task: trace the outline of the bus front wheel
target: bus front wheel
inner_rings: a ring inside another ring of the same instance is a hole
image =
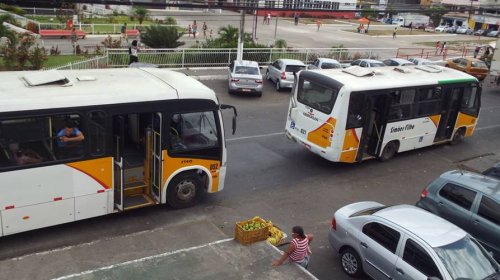
[[[172,180],[168,186],[167,193],[167,201],[170,206],[177,209],[190,207],[196,204],[201,194],[202,186],[202,182],[200,178],[197,174],[193,172],[187,173],[182,173],[178,175]]]
[[[396,153],[398,149],[398,143],[394,141],[390,141],[392,142],[387,143],[383,150],[381,155],[379,159],[382,161],[386,161],[392,158]]]

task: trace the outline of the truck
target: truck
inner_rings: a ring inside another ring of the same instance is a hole
[[[500,84],[500,37],[496,42],[494,47],[495,47],[493,58],[492,62],[491,63],[489,75],[490,75],[492,80],[498,87]]]
[[[424,26],[428,24],[430,19],[429,16],[417,14],[398,14],[397,16],[393,17],[392,22],[392,24],[396,24],[399,26],[408,27],[412,26],[413,27],[420,25],[424,25]]]

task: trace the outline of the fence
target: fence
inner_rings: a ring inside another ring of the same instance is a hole
[[[89,69],[108,68],[107,61],[107,56],[96,56],[96,57],[89,59],[85,59],[67,64],[67,65],[60,66],[48,68],[44,69],[46,70],[56,69],[59,70],[70,70]]]
[[[119,34],[121,30],[123,23],[109,24],[90,24],[78,23],[73,26],[77,29],[85,31],[88,34]],[[39,23],[39,29],[66,29],[66,23]],[[145,24],[141,25],[137,24],[128,24],[126,29],[143,29],[146,27],[151,26]],[[161,25],[164,26],[175,26],[180,27],[176,25]]]
[[[397,56],[398,48],[375,48],[371,49],[361,48],[311,48],[287,49],[265,48],[246,48],[243,53],[243,59],[255,61],[262,65],[268,64],[279,58],[287,58],[300,60],[307,64],[312,63],[316,58],[321,57],[333,58],[342,63],[348,62],[360,58],[380,59]],[[154,64],[160,67],[173,68],[200,67],[215,67],[226,66],[236,59],[237,53],[237,49],[202,49],[198,48],[190,49],[142,49],[139,53],[139,61],[145,63]],[[127,49],[107,49],[108,67],[124,67],[128,65],[129,55]]]

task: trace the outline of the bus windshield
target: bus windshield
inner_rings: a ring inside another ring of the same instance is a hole
[[[338,93],[339,89],[325,86],[314,81],[310,81],[303,78],[302,77],[299,81],[297,96],[298,101],[303,104],[326,114],[330,114],[334,106]]]

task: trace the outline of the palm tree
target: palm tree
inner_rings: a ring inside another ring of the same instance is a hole
[[[285,49],[287,46],[287,41],[283,39],[279,39],[275,41],[274,47],[277,48]]]
[[[230,47],[234,47],[237,45],[239,33],[239,29],[233,26],[229,25],[221,27],[220,27],[218,32],[219,36],[219,40],[223,42],[226,45]]]
[[[16,33],[10,30],[5,26],[4,27],[3,22],[7,22],[11,23],[14,22],[14,18],[9,14],[2,14],[4,15],[0,15],[0,38],[4,37],[8,38],[11,43],[11,44],[15,46],[17,43],[17,37]]]
[[[144,20],[147,16],[149,12],[146,8],[142,7],[136,7],[134,10],[134,16],[139,20],[139,24],[143,25],[142,24]]]
[[[154,25],[145,28],[145,32],[141,33],[141,41],[148,46],[152,48],[176,48],[185,44],[186,43],[177,41],[182,37],[183,33],[179,33],[175,26],[166,26]]]

